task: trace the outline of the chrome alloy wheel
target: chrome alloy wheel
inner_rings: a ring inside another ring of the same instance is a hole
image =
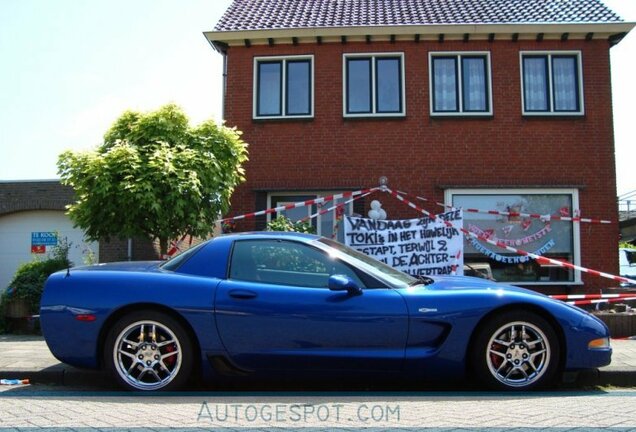
[[[139,321],[131,324],[122,330],[116,338],[113,350],[113,361],[116,371],[123,380],[131,386],[140,390],[155,390],[165,387],[177,376],[182,364],[182,347],[174,332],[165,325],[155,321]]]
[[[529,322],[518,321],[505,324],[494,332],[487,345],[487,365],[490,372],[495,378],[506,386],[515,387],[523,387],[528,386],[539,380],[546,371],[551,359],[551,350],[549,340],[539,327]]]

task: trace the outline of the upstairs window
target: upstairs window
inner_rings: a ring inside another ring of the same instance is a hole
[[[488,53],[430,53],[431,115],[437,116],[450,115],[492,115],[490,83],[490,58]]]
[[[253,118],[258,119],[297,118],[313,117],[313,58],[309,56],[294,56],[292,57],[267,57],[255,58],[254,69],[254,109]]]
[[[580,53],[562,52],[545,53],[541,52],[521,52],[523,115],[578,115],[583,114],[583,101]]]
[[[344,59],[344,117],[393,116],[404,116],[405,112],[404,93],[404,69],[403,54],[345,54]]]

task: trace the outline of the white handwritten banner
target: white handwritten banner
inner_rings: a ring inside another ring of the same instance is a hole
[[[428,217],[419,219],[399,220],[377,220],[345,216],[345,241],[346,245],[381,261],[397,269],[415,276],[451,274],[455,270],[457,274],[463,274],[463,237],[460,230],[463,225],[463,214],[460,209],[437,215],[441,220],[436,221]],[[447,226],[443,221],[450,222],[452,226]]]

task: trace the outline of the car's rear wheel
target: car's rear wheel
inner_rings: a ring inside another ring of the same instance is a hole
[[[560,352],[558,338],[550,323],[537,314],[527,311],[508,311],[487,321],[477,332],[473,345],[471,361],[477,378],[492,389],[525,390],[546,386],[551,384],[558,369]]]
[[[110,330],[106,339],[104,354],[105,365],[113,374],[119,383],[130,390],[153,391],[175,390],[184,385],[192,369],[193,361],[193,352],[192,343],[182,325],[169,315],[156,311],[148,310],[133,312],[122,317]]]

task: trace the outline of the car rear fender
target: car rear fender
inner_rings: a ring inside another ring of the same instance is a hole
[[[221,345],[215,325],[213,303],[218,279],[158,272],[154,273],[116,272],[84,272],[71,269],[69,278],[62,272],[52,275],[47,282],[42,299],[41,312],[42,329],[50,349],[57,358],[64,362],[81,367],[98,367],[102,356],[100,349],[104,336],[115,321],[128,311],[142,307],[166,310],[186,324],[193,334],[193,338],[203,351],[217,351]],[[93,321],[82,321],[77,318],[81,314],[94,316]]]

